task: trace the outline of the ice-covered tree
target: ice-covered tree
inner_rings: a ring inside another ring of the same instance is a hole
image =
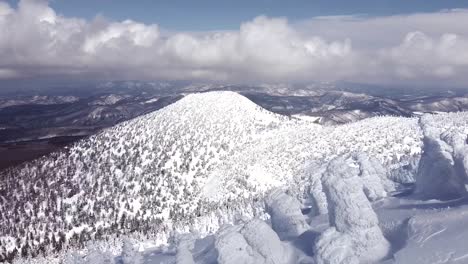
[[[190,235],[184,235],[179,237],[177,242],[176,257],[175,255],[176,260],[176,264],[195,264],[191,251],[193,250],[195,239]]]
[[[390,245],[383,235],[378,223],[378,219],[368,199],[364,193],[362,178],[359,177],[360,171],[359,163],[350,155],[343,155],[334,159],[328,164],[327,169],[323,177],[323,188],[327,197],[329,217],[331,228],[320,236],[315,247],[316,259],[318,263],[339,263],[344,259],[350,259],[352,264],[355,258],[364,263],[378,261],[387,255],[390,248]],[[350,251],[344,251],[339,254],[345,254],[335,261],[331,262],[330,257],[330,252],[343,249],[337,248],[333,248],[336,246],[345,246],[350,248]],[[328,243],[323,241],[330,241],[336,237],[340,239],[335,243]]]
[[[222,228],[216,237],[215,245],[218,252],[218,263],[229,264],[245,263],[252,264],[262,263],[267,264],[281,264],[288,263],[293,259],[290,251],[280,240],[278,236],[267,223],[258,219],[254,219],[246,223],[236,226],[231,226]]]
[[[266,199],[266,204],[267,210],[271,217],[271,222],[273,230],[277,233],[281,240],[297,237],[309,229],[309,227],[301,210],[301,205],[298,200],[288,195],[281,190],[278,189],[271,192]]]
[[[138,251],[135,246],[135,244],[132,240],[128,238],[124,238],[122,244],[122,251],[121,256],[123,264],[139,264],[143,263],[143,259],[141,255]]]
[[[465,182],[466,172],[464,166],[464,155],[462,155],[465,143],[457,136],[449,134],[441,135],[441,131],[432,125],[432,119],[430,115],[425,115],[420,120],[420,124],[423,131],[423,150],[416,177],[416,194],[425,199],[431,199],[448,200],[461,197],[466,194]]]

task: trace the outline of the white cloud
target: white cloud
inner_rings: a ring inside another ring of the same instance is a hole
[[[3,79],[10,79],[15,78],[19,76],[18,73],[13,70],[5,68],[0,68],[0,80]]]
[[[468,69],[468,44],[467,37],[449,33],[436,37],[431,37],[421,32],[417,31],[408,33],[403,40],[400,45],[383,51],[381,55],[381,59],[389,64],[388,68],[394,68],[397,76],[402,78],[430,80],[437,79],[448,81],[455,81],[451,78],[460,78],[465,81],[465,73]]]
[[[93,76],[98,78],[123,79],[197,79],[247,82],[252,81],[270,82],[305,81],[332,81],[341,80],[376,83],[444,83],[458,85],[467,83],[468,61],[468,10],[451,10],[432,13],[382,17],[363,17],[357,16],[335,17],[321,17],[293,24],[282,18],[270,18],[261,16],[244,23],[235,31],[161,34],[159,25],[147,25],[130,20],[115,22],[99,17],[89,21],[83,19],[63,17],[50,8],[45,0],[21,0],[16,10],[0,1],[0,78],[12,78],[54,75],[64,78]]]
[[[114,48],[118,49],[121,41],[125,41],[134,46],[151,47],[158,37],[159,33],[159,29],[157,25],[152,25],[148,26],[130,20],[126,20],[121,23],[111,23],[104,28],[87,36],[83,46],[84,52],[89,53],[96,53],[98,49]]]

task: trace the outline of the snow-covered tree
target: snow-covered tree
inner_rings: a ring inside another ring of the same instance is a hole
[[[271,222],[273,230],[277,233],[281,240],[283,240],[296,237],[308,230],[309,226],[306,221],[305,217],[302,213],[301,209],[301,205],[298,200],[286,194],[282,190],[278,189],[271,192],[266,199],[267,210],[271,217]]]
[[[390,247],[389,243],[384,237],[378,225],[378,219],[368,199],[364,193],[362,180],[359,176],[360,172],[360,167],[358,162],[350,155],[343,155],[334,159],[328,164],[327,169],[323,177],[323,186],[328,202],[329,221],[332,229],[321,235],[315,247],[316,259],[318,263],[342,263],[341,260],[346,259],[352,260],[356,259],[364,263],[373,262],[381,259],[388,254]],[[342,252],[343,256],[335,259],[337,262],[330,262],[330,252],[335,250],[333,247],[343,243],[350,243],[344,246],[350,247],[350,251]],[[335,237],[340,237],[337,243],[328,243],[323,241],[329,241]]]
[[[445,134],[441,139],[441,131],[434,126],[432,116],[426,115],[421,118],[420,122],[424,135],[423,141],[424,145],[423,150],[416,177],[416,193],[424,199],[433,199],[448,200],[461,197],[466,194],[465,182],[466,178],[466,173],[463,160],[464,160],[463,150],[466,143],[455,135]]]
[[[191,251],[193,250],[194,244],[194,238],[190,235],[185,235],[178,238],[176,256],[176,264],[195,264]]]
[[[140,253],[137,249],[135,243],[131,239],[127,237],[123,239],[122,246],[122,251],[121,256],[123,264],[139,264],[143,263],[143,258]]]

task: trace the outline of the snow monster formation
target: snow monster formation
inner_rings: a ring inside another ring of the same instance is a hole
[[[386,169],[382,165],[378,159],[374,157],[370,157],[363,152],[358,152],[353,154],[352,155],[353,159],[358,163],[359,167],[359,175],[362,180],[363,184],[363,188],[364,192],[369,200],[374,201],[386,197],[388,192],[391,192],[395,190],[395,185],[392,181],[388,179]]]
[[[219,231],[215,242],[215,246],[218,252],[218,264],[236,264],[240,263],[251,264],[282,264],[291,262],[291,255],[288,248],[281,242],[277,234],[271,228],[268,224],[259,219],[255,219],[245,224],[237,226],[228,226]]]
[[[378,225],[378,219],[369,201],[364,192],[365,188],[361,177],[360,164],[352,155],[344,155],[331,160],[322,178],[323,189],[327,198],[330,228],[320,235],[316,243],[315,248],[315,256],[317,264],[360,263],[372,263],[382,259],[389,253],[390,245],[383,235],[381,230]]]
[[[465,183],[467,179],[467,156],[468,150],[466,142],[466,134],[464,138],[459,131],[446,131],[442,133],[437,128],[432,125],[432,115],[424,115],[420,120],[420,125],[423,131],[424,138],[423,139],[424,146],[416,178],[416,194],[423,199],[428,199],[449,200],[459,198],[466,194]]]
[[[306,221],[305,217],[301,211],[301,205],[298,200],[284,193],[282,190],[278,189],[269,194],[266,200],[266,205],[267,211],[271,217],[271,224],[273,229],[278,235],[281,240],[285,240],[297,237],[306,231],[310,228]]]
[[[326,214],[328,213],[327,204],[326,198],[322,188],[322,184],[321,180],[322,176],[326,169],[326,166],[316,162],[312,162],[305,168],[305,173],[309,183],[307,190],[306,199],[303,203],[310,206],[310,210],[309,217],[313,217],[319,215]]]
[[[189,235],[185,235],[180,237],[178,243],[176,254],[176,264],[195,264],[191,251],[194,249],[194,241],[193,237]]]
[[[359,170],[357,175],[361,180],[362,184],[361,185],[366,197],[371,201],[375,201],[386,197],[388,193],[395,190],[395,183],[388,178],[387,171],[376,157],[369,157],[365,152],[356,152],[347,155],[353,160]],[[311,211],[310,216],[314,216],[328,213],[328,202],[323,189],[323,183],[328,164],[322,165],[312,163],[307,168],[307,173],[309,181],[308,197],[306,203],[311,206]]]

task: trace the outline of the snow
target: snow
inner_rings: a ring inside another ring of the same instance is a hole
[[[315,258],[317,264],[358,264],[359,262],[358,257],[354,254],[352,246],[352,241],[351,237],[347,234],[338,232],[333,226],[322,233],[315,245]]]
[[[35,244],[60,231],[74,230],[78,235],[94,235],[96,229],[109,231],[114,250],[70,250],[56,258],[88,261],[93,255],[101,260],[121,262],[127,251],[142,257],[144,263],[364,263],[368,262],[407,263],[440,261],[445,259],[462,262],[467,252],[462,246],[467,233],[463,216],[466,212],[467,154],[468,113],[460,113],[423,116],[421,123],[416,118],[378,117],[340,126],[321,126],[309,121],[277,115],[264,110],[238,94],[229,92],[212,92],[201,94],[192,94],[161,110],[123,123],[73,145],[68,151],[22,165],[8,174],[0,175],[7,182],[0,186],[0,193],[14,193],[10,196],[0,196],[0,212],[6,212],[6,217],[0,219],[2,234],[0,241],[10,251],[20,248],[11,239],[17,236],[14,219],[28,219],[28,232]],[[134,234],[143,252],[129,250],[112,232],[128,234],[137,224],[148,229]],[[448,182],[462,191],[447,201],[446,193],[439,190]],[[56,232],[43,227],[45,221],[58,227]],[[180,234],[191,234],[186,240],[173,241]],[[430,162],[440,155],[448,159],[440,163]],[[442,186],[431,186],[438,180],[442,174]],[[428,133],[424,125],[427,121],[434,132]],[[411,194],[413,183],[418,193]],[[436,196],[419,196],[426,192]],[[436,171],[449,172],[436,175]],[[34,194],[39,199],[29,199]]]
[[[128,238],[124,238],[122,245],[122,250],[121,257],[123,264],[141,264],[143,263],[143,259],[138,250],[136,247],[135,242],[131,240]]]
[[[263,220],[255,219],[244,225],[240,232],[244,237],[249,245],[264,258],[266,264],[277,264],[288,263],[290,258],[290,254],[284,244],[280,240],[278,236],[269,225],[267,225]]]
[[[466,204],[456,208],[438,211],[426,212],[411,217],[408,222],[408,238],[405,247],[394,255],[396,263],[467,263],[468,259],[468,249],[466,246],[466,239],[468,236],[468,207]]]
[[[119,95],[115,94],[111,94],[109,95],[102,96],[97,100],[92,102],[91,105],[103,105],[101,106],[109,105],[113,105],[126,98],[126,96]]]
[[[302,206],[298,200],[286,194],[281,190],[273,190],[266,199],[267,209],[268,212],[271,217],[271,222],[273,230],[277,233],[281,240],[289,239],[300,235],[309,229],[309,225],[308,225],[304,216],[301,211]]]
[[[156,98],[152,98],[144,102],[146,104],[153,103],[157,102],[160,98],[158,97],[154,97]]]
[[[240,227],[226,227],[220,230],[216,240],[215,247],[219,255],[218,254],[217,262],[220,264],[231,264],[239,263],[252,264],[260,262],[261,256],[256,252],[255,252],[247,242],[244,237],[239,231]]]
[[[348,243],[343,245],[350,248],[351,254],[346,253],[340,261],[344,261],[349,258],[351,263],[355,262],[355,259],[365,263],[373,262],[383,259],[389,252],[390,248],[390,244],[384,237],[378,225],[378,219],[368,199],[364,193],[363,183],[363,179],[359,177],[360,169],[358,162],[348,155],[344,155],[336,158],[330,162],[323,177],[323,188],[327,198],[329,219],[332,230],[326,233],[319,238],[316,249],[317,254],[316,258],[319,263],[328,263],[329,251],[336,246],[332,243],[319,242],[322,240],[329,241],[331,237],[345,236],[338,239],[339,243]],[[329,263],[343,263],[338,261]]]
[[[246,223],[235,226],[225,226],[217,233],[216,238],[215,247],[218,253],[217,262],[221,264],[254,263],[276,264],[289,263],[292,259],[292,252],[288,245],[281,242],[277,234],[263,221],[258,219],[254,219]]]
[[[294,117],[299,119],[308,121],[313,122],[319,122],[321,117],[312,116],[304,115],[291,115]]]
[[[369,200],[374,201],[386,197],[388,192],[394,191],[395,189],[394,183],[391,182],[387,177],[387,173],[380,162],[376,158],[368,157],[365,153],[359,152],[354,154],[354,159],[357,163],[359,167],[359,176],[362,180],[364,192]]]
[[[194,247],[194,243],[193,239],[189,236],[187,237],[183,237],[178,243],[176,257],[175,255],[176,260],[176,264],[195,264],[191,251]]]
[[[466,179],[466,174],[465,165],[463,164],[464,154],[463,150],[466,144],[466,140],[458,139],[456,135],[445,134],[443,137],[439,130],[431,124],[433,121],[431,115],[423,115],[420,121],[424,134],[424,145],[423,152],[416,177],[416,192],[424,199],[437,199],[448,200],[463,197],[466,193],[465,183]]]

